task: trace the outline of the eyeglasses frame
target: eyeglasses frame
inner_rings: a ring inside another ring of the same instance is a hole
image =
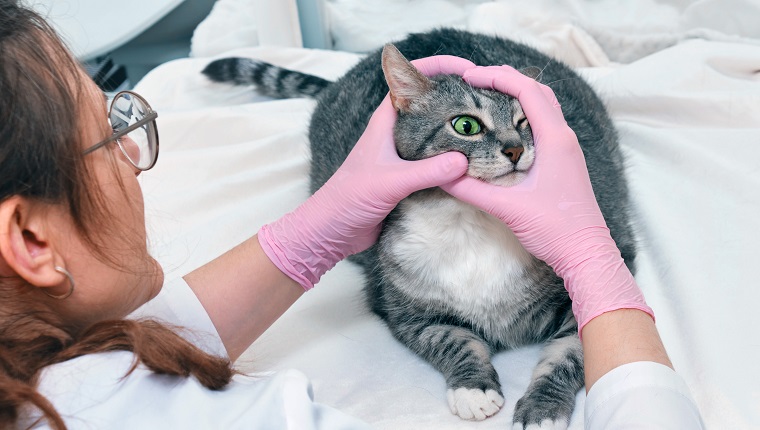
[[[113,98],[109,107],[109,119],[113,109],[114,103],[122,94],[128,94],[138,99],[148,109],[145,117],[124,129],[114,133],[108,138],[98,143],[83,151],[83,155],[89,154],[111,142],[116,142],[126,159],[136,168],[142,171],[146,171],[152,168],[157,162],[159,150],[159,137],[155,123],[151,126],[155,139],[155,153],[151,163],[147,168],[142,168],[136,165],[129,156],[124,148],[118,139],[144,125],[155,121],[158,116],[157,112],[155,112],[144,98],[135,92],[124,90],[116,94]]]

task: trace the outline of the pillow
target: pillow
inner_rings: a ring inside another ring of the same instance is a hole
[[[209,14],[196,28],[191,39],[190,57],[211,57],[236,48],[259,46],[259,38],[255,13],[255,8],[252,0],[217,0]]]

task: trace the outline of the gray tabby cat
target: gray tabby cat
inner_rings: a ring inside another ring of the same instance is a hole
[[[481,420],[496,413],[504,403],[498,374],[491,363],[492,353],[540,342],[547,342],[526,392],[514,409],[515,429],[535,425],[545,428],[567,428],[577,392],[583,387],[582,351],[569,298],[560,279],[546,264],[530,255],[502,222],[436,188],[419,191],[408,197],[387,217],[378,243],[367,251],[350,258],[365,269],[367,299],[372,310],[384,320],[396,338],[444,374],[448,388],[448,401],[452,412],[465,419]],[[569,126],[575,131],[585,154],[591,180],[602,212],[628,266],[632,268],[635,255],[634,239],[629,222],[628,194],[616,132],[602,103],[587,83],[566,66],[526,46],[508,40],[447,29],[412,35],[365,58],[335,83],[249,59],[221,59],[210,64],[203,72],[214,81],[258,85],[258,91],[276,97],[313,96],[318,102],[310,124],[312,192],[318,189],[338,168],[361,135],[371,115],[389,89],[398,115],[394,137],[400,157],[413,161],[452,150],[464,153],[469,158],[469,175],[501,185],[511,185],[521,180],[536,159],[531,129],[517,100],[499,92],[471,88],[458,76],[423,77],[407,60],[442,54],[464,57],[480,65],[508,64],[519,69],[540,67],[540,79],[553,87]]]

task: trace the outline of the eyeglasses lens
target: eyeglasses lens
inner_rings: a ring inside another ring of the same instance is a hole
[[[154,121],[148,121],[118,139],[118,143],[128,158],[140,169],[149,169],[155,161],[155,156],[157,148],[157,139]],[[144,119],[149,109],[140,99],[128,93],[122,93],[113,101],[110,114],[111,125],[114,132],[118,132]]]

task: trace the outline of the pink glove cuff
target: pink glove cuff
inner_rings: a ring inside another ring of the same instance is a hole
[[[258,234],[258,240],[269,259],[285,274],[297,282],[307,291],[314,287],[324,273],[333,268],[336,263],[357,250],[355,244],[343,242],[351,239],[351,235],[334,231],[340,227],[329,223],[329,212],[321,209],[323,192],[320,190],[296,210],[261,228]],[[325,237],[335,237],[329,240]]]
[[[565,286],[571,296],[573,312],[576,318],[580,335],[584,326],[594,318],[604,313],[620,309],[637,309],[647,313],[654,319],[653,310],[647,305],[643,295],[633,276],[618,253],[612,253],[607,257],[596,257],[592,260],[579,264],[561,275],[565,281]],[[588,288],[591,286],[598,286],[595,288]]]
[[[258,240],[264,252],[276,267],[286,275],[298,283],[307,291],[313,288],[314,284],[318,281],[319,277],[313,276],[311,270],[306,270],[306,265],[301,261],[296,260],[295,265],[288,259],[288,253],[298,255],[299,253],[290,248],[287,253],[285,250],[287,245],[281,244],[277,239],[277,235],[273,233],[271,225],[264,225],[258,233]],[[279,228],[274,227],[275,231]],[[308,275],[304,276],[302,272]]]
[[[333,268],[336,264],[347,256],[365,249],[375,241],[379,233],[379,224],[366,228],[356,228],[350,222],[361,217],[355,210],[330,197],[339,194],[329,182],[292,212],[286,214],[277,220],[262,227],[258,234],[258,240],[269,259],[285,274],[297,282],[307,291],[314,287],[324,273]]]

